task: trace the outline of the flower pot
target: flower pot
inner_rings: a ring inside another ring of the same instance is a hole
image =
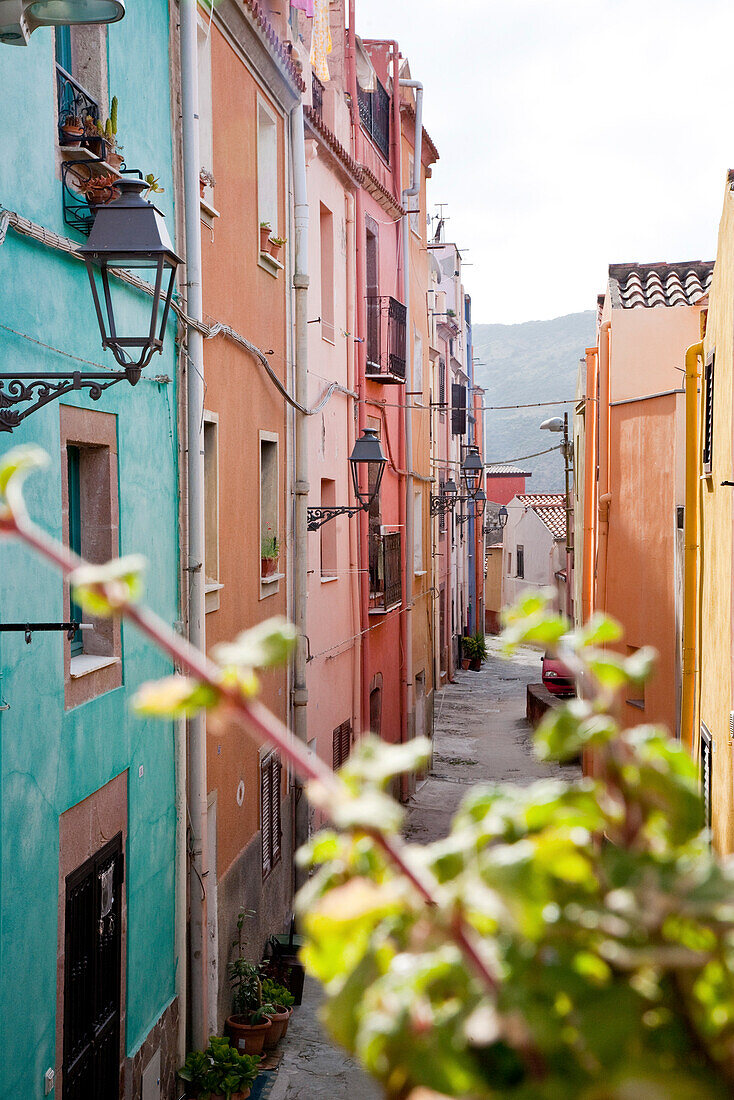
[[[120,197],[121,191],[116,187],[108,185],[98,189],[88,189],[85,196],[90,207],[94,207],[106,204]]]
[[[124,160],[123,156],[116,152],[108,152],[106,159],[107,162],[113,169],[118,170],[121,166]]]
[[[461,662],[461,666],[463,670],[468,670],[470,666],[470,659],[468,658],[462,658]]]
[[[274,1049],[278,1042],[284,1037],[289,1020],[289,1011],[283,1005],[275,1005],[278,1011],[268,1017],[272,1026],[265,1036],[264,1045],[264,1050],[269,1050]]]
[[[69,126],[61,126],[61,133],[62,137],[61,144],[65,147],[76,147],[80,146],[84,133],[83,127]]]
[[[264,577],[272,576],[276,571],[277,563],[277,559],[269,558],[261,558],[261,576]]]
[[[284,1025],[282,1038],[285,1038],[287,1034],[291,1016],[292,1016],[293,1012],[293,1007],[287,1008],[287,1018]]]
[[[251,1094],[251,1089],[249,1089],[230,1094],[230,1100],[246,1100]],[[225,1094],[215,1093],[210,1093],[210,1100],[227,1100]]]
[[[272,257],[277,260],[279,254],[282,246],[280,244],[276,244],[271,238],[268,242],[269,250]]]
[[[477,657],[470,660],[469,669],[475,671],[480,671],[481,667],[481,659]]]
[[[260,252],[269,252],[269,240],[271,231],[270,226],[266,227],[260,226]]]
[[[242,1015],[232,1015],[226,1019],[226,1031],[230,1038],[231,1044],[241,1054],[261,1054],[263,1049],[266,1035],[271,1027],[271,1020],[267,1019],[262,1023],[251,1025],[246,1022],[246,1017]]]

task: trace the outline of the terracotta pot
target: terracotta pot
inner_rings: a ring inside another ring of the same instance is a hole
[[[61,145],[68,147],[78,147],[81,143],[84,133],[83,127],[67,126],[61,126],[62,140]]]
[[[107,163],[114,169],[120,169],[124,159],[121,154],[114,152],[108,152],[106,159]]]
[[[230,1100],[246,1100],[251,1094],[251,1089],[245,1090],[230,1094]],[[211,1100],[226,1100],[225,1094],[211,1093]]]
[[[282,246],[280,244],[276,244],[273,240],[269,240],[268,243],[271,256],[275,259],[277,259],[280,252]]]
[[[463,670],[468,670],[470,666],[470,659],[468,658],[462,658],[461,662],[461,666]]]
[[[476,671],[480,671],[481,667],[481,658],[474,658],[470,660],[469,666],[470,670]]]
[[[284,1036],[289,1020],[289,1011],[283,1006],[277,1005],[275,1006],[279,1011],[268,1017],[272,1024],[270,1031],[266,1034],[264,1044],[264,1049],[269,1050],[274,1049],[277,1044]]]
[[[261,577],[267,577],[273,575],[276,571],[277,563],[277,559],[271,558],[261,558]]]
[[[292,1016],[293,1012],[293,1007],[289,1007],[287,1011],[287,1018],[284,1025],[283,1032],[283,1038],[285,1038],[287,1034],[291,1016]]]
[[[226,1031],[230,1038],[232,1044],[240,1054],[261,1054],[267,1034],[272,1025],[269,1018],[259,1024],[251,1025],[246,1023],[246,1017],[242,1015],[232,1015],[226,1019]]]
[[[260,226],[260,251],[265,252],[269,251],[269,240],[271,231],[270,227],[264,227]]]

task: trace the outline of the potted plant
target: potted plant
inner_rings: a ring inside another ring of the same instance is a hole
[[[274,237],[270,237],[268,242],[270,253],[274,259],[277,259],[281,249],[286,242],[286,238]]]
[[[464,668],[464,661],[468,658],[468,667],[475,672],[480,670],[482,661],[487,658],[487,650],[485,638],[483,633],[478,631],[473,635],[462,637],[462,651],[463,655],[462,664]]]
[[[263,1050],[266,1034],[272,1026],[270,1016],[275,1014],[275,1007],[263,999],[261,972],[260,966],[248,962],[241,957],[228,965],[228,974],[233,993],[233,1011],[226,1021],[226,1029],[238,1051],[247,1054],[260,1054]]]
[[[144,178],[147,188],[143,197],[146,198],[151,194],[160,194],[165,192],[165,189],[159,185],[159,178],[154,176],[152,173],[148,173]]]
[[[258,1074],[260,1058],[246,1054],[241,1054],[231,1046],[228,1038],[212,1036],[207,1050],[190,1052],[177,1075],[189,1085],[187,1092],[198,1100],[245,1100],[250,1096],[251,1088]]]
[[[68,147],[80,146],[84,133],[84,127],[80,118],[72,113],[66,116],[61,124],[61,145]]]
[[[271,224],[267,221],[260,222],[260,252],[268,252],[269,248],[269,240],[271,232]]]
[[[203,167],[200,170],[199,180],[200,184],[200,196],[203,200],[205,197],[205,191],[206,187],[213,188],[217,182],[210,171]]]
[[[279,552],[279,542],[276,536],[272,534],[271,526],[267,524],[267,534],[261,539],[261,577],[268,577],[275,573]]]
[[[272,1014],[268,1014],[271,1021],[271,1030],[265,1034],[264,1050],[273,1049],[281,1039],[285,1037],[295,1001],[293,996],[286,987],[271,978],[262,978],[262,985],[263,997],[275,1010]]]
[[[87,179],[79,181],[78,187],[91,207],[108,203],[115,199],[120,197],[121,191],[115,186],[118,181],[118,176],[111,174],[92,176]]]

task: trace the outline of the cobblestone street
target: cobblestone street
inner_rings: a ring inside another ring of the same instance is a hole
[[[581,773],[577,766],[544,765],[533,757],[531,733],[525,719],[526,684],[540,680],[540,656],[534,651],[525,648],[508,661],[500,657],[498,638],[487,636],[488,656],[480,672],[458,670],[455,682],[446,686],[436,697],[433,765],[428,777],[418,789],[407,809],[406,838],[412,842],[428,843],[447,834],[452,816],[469,786],[489,780],[504,780],[523,784],[554,774],[573,780]],[[330,1046],[319,1026],[317,1015],[319,996],[317,983],[308,981],[303,1005],[294,1014],[272,1090],[261,1094],[271,1100],[378,1100],[382,1092],[341,1051]]]

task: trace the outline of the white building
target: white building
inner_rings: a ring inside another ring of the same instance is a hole
[[[566,514],[564,494],[518,494],[507,504],[508,518],[504,533],[504,551],[502,589],[502,602],[504,606],[512,604],[524,589],[553,587],[558,590],[557,608],[563,609],[565,605],[566,568],[565,561]]]

